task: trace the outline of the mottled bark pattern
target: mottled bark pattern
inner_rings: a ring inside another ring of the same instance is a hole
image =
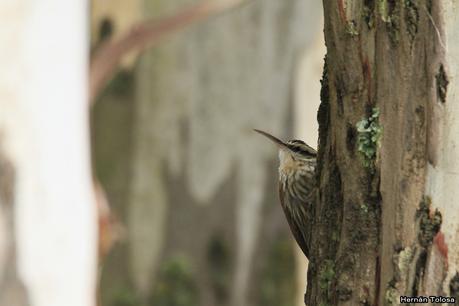
[[[421,226],[415,226],[417,208],[423,199],[427,161],[435,163],[435,151],[428,148],[435,145],[435,116],[439,104],[444,102],[446,88],[436,88],[438,84],[447,86],[447,76],[441,62],[444,50],[441,41],[441,24],[439,16],[439,2],[408,0],[402,1],[339,0],[324,1],[325,31],[327,54],[322,83],[322,102],[318,116],[320,126],[319,137],[318,178],[320,193],[315,216],[308,276],[308,289],[305,299],[306,305],[386,305],[397,304],[398,295],[423,294],[440,294],[439,286],[420,287],[429,264],[434,262],[430,245],[425,249],[426,259],[413,262],[413,249],[419,248],[418,235]],[[370,116],[376,106],[381,112],[379,121],[383,128],[383,136],[374,167],[364,167],[358,148],[358,132],[355,127],[359,121]],[[405,258],[407,271],[398,271],[399,263],[393,260],[405,250],[411,250]]]

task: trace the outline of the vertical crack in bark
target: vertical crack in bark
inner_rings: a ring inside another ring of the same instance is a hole
[[[425,249],[431,246],[433,240],[436,235],[440,230],[442,222],[442,215],[437,209],[433,212],[431,212],[431,201],[430,197],[425,196],[422,200],[416,216],[419,221],[419,225],[418,240],[419,244]]]
[[[449,80],[445,71],[443,64],[441,64],[438,72],[436,76],[435,75],[437,92],[437,97],[442,103],[446,103],[447,90],[449,82]]]
[[[415,262],[415,266],[414,271],[415,271],[414,278],[412,282],[412,286],[411,286],[409,295],[412,296],[418,296],[419,294],[419,288],[423,278],[426,264],[427,260],[427,253],[425,249],[421,249]]]
[[[375,1],[369,0],[364,0],[363,7],[363,14],[364,20],[369,30],[370,29],[374,27],[375,18],[374,14],[375,8]]]
[[[400,5],[397,1],[393,0],[387,0],[387,17],[385,18],[386,28],[391,42],[393,46],[397,46],[399,42],[400,38]]]
[[[340,75],[335,75],[336,79],[335,77],[334,87],[336,90],[336,97],[338,109],[338,115],[341,116],[343,115],[344,111],[344,104],[343,100],[345,93],[344,83]]]
[[[375,283],[375,298],[373,303],[375,306],[379,306],[380,288],[381,270],[381,268],[380,259],[378,255],[376,258],[376,264]],[[379,235],[378,236],[379,238]]]
[[[357,138],[357,131],[355,127],[349,123],[347,123],[346,142],[346,146],[349,153],[352,157],[355,155],[355,149]]]
[[[418,29],[419,15],[417,6],[413,0],[405,0],[404,2],[405,24],[408,35],[410,39],[410,41],[412,44],[414,40],[418,31]]]
[[[407,279],[407,295],[416,296],[427,293],[424,290],[432,288],[422,288],[422,285],[426,271],[429,257],[432,249],[431,247],[435,237],[439,232],[441,227],[442,219],[441,213],[436,209],[433,213],[431,210],[431,199],[425,195],[420,203],[419,208],[416,213],[416,218],[418,231],[417,244],[414,248],[414,254],[411,263],[407,264],[412,266],[407,271],[410,275],[403,277]]]

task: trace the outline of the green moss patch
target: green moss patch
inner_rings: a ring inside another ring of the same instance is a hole
[[[358,151],[360,152],[364,166],[368,168],[374,168],[377,155],[377,151],[380,146],[380,141],[383,131],[383,129],[379,123],[379,108],[373,108],[372,113],[369,118],[365,118],[360,121],[356,124],[358,135],[357,141],[358,147]]]

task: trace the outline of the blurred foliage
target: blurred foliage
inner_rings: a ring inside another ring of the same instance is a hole
[[[101,22],[99,28],[98,38],[99,42],[102,41],[109,39],[112,35],[114,30],[112,21],[108,18],[104,18]]]
[[[113,79],[111,79],[106,88],[103,92],[103,94],[109,94],[121,97],[125,97],[133,92],[134,82],[134,75],[133,71],[122,69],[117,73]]]
[[[91,114],[92,159],[95,173],[106,191],[112,212],[123,225],[127,225],[130,181],[130,174],[132,155],[132,148],[134,113],[134,74],[127,71],[120,71],[105,89],[92,109]],[[104,260],[100,283],[101,293],[101,304],[108,306],[145,306],[138,303],[139,299],[128,275],[129,271],[128,260],[128,244],[123,242],[115,245],[113,249]],[[122,97],[117,93],[123,93]]]
[[[217,302],[222,303],[228,300],[228,291],[230,286],[231,268],[231,258],[229,249],[222,237],[218,236],[214,236],[210,241],[208,247],[207,255],[207,259],[209,267],[209,276],[211,283],[212,289]]]
[[[153,290],[153,292],[150,305],[159,306],[195,306],[199,305],[199,299],[198,290],[192,277],[192,273],[186,260],[182,258],[176,257],[177,258],[172,258],[164,263],[159,272],[159,277]]]
[[[290,306],[294,305],[296,288],[295,277],[295,264],[294,251],[291,240],[285,237],[279,237],[273,244],[267,255],[262,271],[260,289],[260,299],[258,305],[269,306]]]
[[[122,70],[112,79],[102,93],[94,107],[91,115],[92,119],[92,142],[93,154],[95,157],[95,169],[98,177],[102,182],[109,194],[112,194],[111,189],[114,187],[111,181],[116,177],[116,173],[120,172],[121,164],[128,168],[131,143],[133,107],[134,77],[131,71]],[[122,176],[125,180],[127,175],[123,170]],[[122,187],[126,187],[126,182],[124,182]]]
[[[127,289],[123,289],[125,290],[118,291],[116,295],[114,296],[112,305],[115,306],[142,306],[142,304],[139,299],[137,295],[134,292]]]

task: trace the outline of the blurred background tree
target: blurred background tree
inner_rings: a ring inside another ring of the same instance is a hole
[[[92,114],[94,165],[98,176],[106,190],[113,209],[125,228],[125,240],[113,249],[103,264],[101,283],[102,305],[140,305],[293,305],[303,298],[304,284],[297,286],[297,271],[303,284],[305,277],[304,256],[295,261],[295,249],[278,203],[277,188],[277,152],[250,131],[257,126],[287,139],[295,133],[294,110],[307,99],[311,119],[306,125],[309,139],[315,145],[316,138],[315,117],[322,58],[321,52],[306,53],[321,44],[316,39],[321,36],[321,5],[312,1],[300,0],[250,1],[170,37],[138,58],[133,54],[123,59],[121,68],[98,98]],[[170,15],[198,1],[111,1],[93,0],[92,5],[92,50],[97,50],[103,40],[123,35],[134,23]],[[300,69],[302,63],[310,64],[307,74]],[[296,87],[296,79],[303,76],[301,90]],[[314,60],[304,61],[305,55],[315,55]]]

